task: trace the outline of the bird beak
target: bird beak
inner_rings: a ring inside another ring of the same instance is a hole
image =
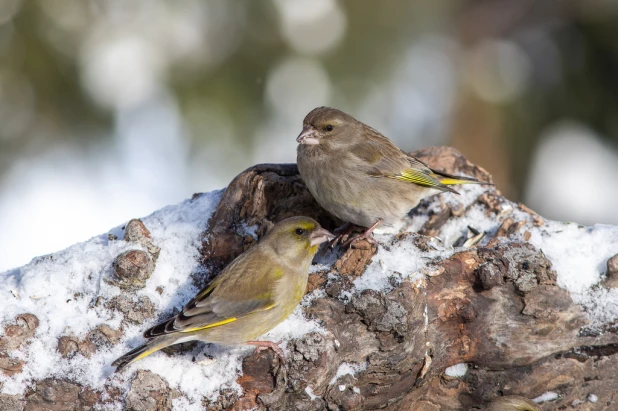
[[[335,237],[333,234],[326,230],[322,228],[317,228],[314,232],[313,231],[309,237],[310,243],[311,246],[315,246],[325,242],[333,240]]]
[[[296,140],[299,144],[314,145],[319,144],[319,140],[317,135],[317,131],[309,125],[304,126],[302,131],[299,135]]]

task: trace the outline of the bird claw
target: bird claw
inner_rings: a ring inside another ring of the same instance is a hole
[[[366,236],[364,235],[366,234],[362,234],[351,238],[343,243],[342,246],[344,248],[352,248],[358,241],[365,240],[371,245],[378,246],[378,243],[370,234]]]
[[[341,244],[345,244],[348,240],[350,236],[350,234],[349,233],[345,233],[337,236],[332,240],[329,246],[333,250],[337,245]]]
[[[382,222],[382,220],[378,220],[362,234],[354,236],[346,240],[341,244],[342,248],[349,248],[353,246],[357,242],[363,239],[367,240],[370,245],[378,246],[377,241],[372,237],[372,233],[375,228],[379,226]],[[346,235],[348,238],[351,231],[350,229],[349,231],[341,236]],[[338,237],[332,241],[337,241]],[[333,245],[330,246],[333,247]]]
[[[257,353],[269,349],[271,349],[280,360],[282,364],[285,364],[286,362],[285,356],[278,344],[271,341],[248,341],[244,344],[252,345],[256,347],[254,352]]]
[[[351,232],[354,230],[355,226],[350,223],[345,223],[344,225],[334,230],[334,233],[336,236],[329,245],[330,248],[333,249],[338,245],[346,242],[350,236]]]

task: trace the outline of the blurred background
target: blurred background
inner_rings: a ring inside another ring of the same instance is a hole
[[[37,255],[53,252],[196,193],[222,188],[240,171],[258,162],[295,162],[295,141],[305,114],[319,104],[341,108],[387,135],[406,151],[433,145],[452,145],[492,173],[500,190],[513,200],[522,201],[546,217],[586,224],[618,222],[618,2],[609,0],[406,1],[338,0],[1,0],[0,5],[0,271],[24,264]]]

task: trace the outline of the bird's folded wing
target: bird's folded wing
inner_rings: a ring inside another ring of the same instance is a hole
[[[376,177],[381,176],[392,176],[398,174],[403,170],[409,166],[404,153],[389,141],[379,141],[370,139],[366,139],[350,147],[349,154],[357,158],[355,163],[359,171]]]
[[[146,338],[152,338],[160,335],[178,332],[192,332],[219,326],[233,322],[240,318],[254,313],[268,310],[274,308],[275,304],[272,288],[274,284],[281,279],[283,271],[275,268],[267,268],[265,264],[257,264],[249,261],[256,259],[246,259],[236,260],[190,301],[185,306],[179,315],[155,326],[143,333]]]
[[[449,188],[444,186],[437,177],[432,170],[423,163],[415,158],[410,156],[389,142],[366,140],[355,145],[351,148],[350,153],[360,159],[359,166],[359,171],[365,172],[373,177],[382,177],[391,178],[427,187],[430,187],[445,191],[453,191]]]
[[[197,307],[189,311],[183,311],[176,319],[171,330],[182,332],[191,332],[215,327],[233,322],[240,318],[257,312],[269,310],[275,306],[275,302],[268,298],[263,299],[257,299],[239,302],[240,301],[229,301],[222,299],[214,299],[208,304],[201,307]]]

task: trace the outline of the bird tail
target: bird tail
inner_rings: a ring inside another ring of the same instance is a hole
[[[118,372],[130,364],[174,343],[167,338],[155,338],[136,348],[128,352],[114,361],[111,366],[116,366],[116,372]]]
[[[432,170],[437,177],[438,177],[438,181],[442,184],[447,186],[452,185],[473,184],[477,184],[494,185],[490,183],[483,182],[471,177],[456,176],[442,172],[438,172],[434,170]]]
[[[452,185],[473,184],[486,184],[486,183],[476,180],[467,179],[463,178],[441,178],[440,177],[439,182],[444,185]]]

